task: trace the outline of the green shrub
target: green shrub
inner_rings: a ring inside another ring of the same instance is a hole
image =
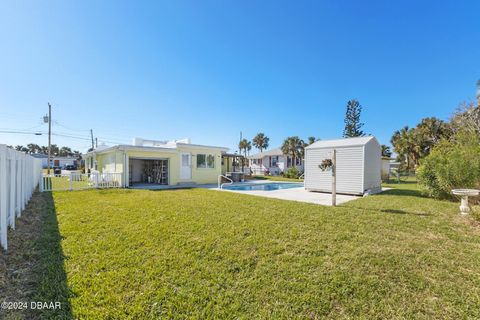
[[[292,168],[287,169],[283,174],[284,177],[289,178],[298,179],[301,174],[299,170],[295,167],[290,167]]]
[[[423,161],[417,171],[417,175],[418,181],[424,192],[428,195],[437,198],[452,198],[451,190],[457,188],[480,188],[480,139],[476,136],[463,133],[459,133],[454,139],[441,141]]]

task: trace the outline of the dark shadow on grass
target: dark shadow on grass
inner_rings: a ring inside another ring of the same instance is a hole
[[[376,212],[384,214],[394,214],[405,215],[426,216],[430,216],[430,214],[422,212],[411,212],[399,209],[392,209],[388,208],[384,209],[377,209],[365,207],[354,206],[348,205],[344,205],[346,206],[340,206],[346,208],[351,208],[361,210],[367,210],[372,212]]]
[[[391,190],[384,191],[376,195],[379,196],[389,195],[402,196],[410,196],[417,197],[426,198],[426,196],[422,194],[420,190],[404,189],[389,189]]]
[[[35,270],[38,277],[37,282],[38,287],[32,301],[53,302],[60,302],[62,308],[54,310],[32,310],[32,317],[37,317],[43,319],[73,319],[72,309],[69,300],[72,295],[71,291],[68,285],[64,262],[66,258],[63,252],[61,244],[62,237],[59,230],[57,215],[55,209],[54,200],[51,192],[45,192],[40,195],[44,199],[41,211],[42,218],[41,233],[35,244],[35,248],[38,252],[39,259]]]
[[[417,184],[417,181],[413,180],[401,180],[400,183],[396,180],[389,180],[385,183],[387,184],[394,185],[409,184],[409,185],[413,184]]]
[[[73,319],[71,308],[69,301],[70,291],[64,266],[65,257],[61,245],[61,240],[53,198],[51,193],[41,193],[37,191],[33,195],[22,214],[16,221],[16,230],[9,230],[9,252],[0,252],[0,301],[22,302],[28,304],[22,309],[0,310],[0,319],[60,319]],[[36,302],[49,303],[60,302],[61,309],[56,310],[38,309]]]
[[[156,192],[163,192],[174,191],[183,190],[187,190],[196,189],[193,187],[176,187],[174,188],[167,188],[161,189],[163,188],[157,189],[136,189],[139,190],[144,190]]]
[[[430,214],[419,212],[410,212],[402,210],[394,209],[381,209],[380,211],[385,213],[394,214],[406,214],[422,216],[429,216]]]

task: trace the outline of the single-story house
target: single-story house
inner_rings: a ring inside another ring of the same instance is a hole
[[[381,147],[376,138],[372,136],[363,137],[329,140],[320,140],[305,148],[305,176],[304,180],[305,188],[310,191],[328,192],[332,192],[332,170],[322,170],[320,166],[323,160],[332,158],[333,150],[336,150],[336,192],[342,194],[352,194],[361,195],[367,192],[373,193],[381,191]]]
[[[127,187],[146,184],[163,185],[183,185],[216,183],[219,175],[230,166],[232,166],[232,158],[226,152],[228,148],[214,146],[191,144],[189,139],[166,141],[146,140],[135,137],[133,145],[118,145],[96,149],[84,155],[86,172],[97,171],[101,173],[119,173],[121,177],[119,182],[122,187]]]
[[[289,168],[295,165],[299,171],[303,172],[303,161],[300,157],[295,159],[296,164],[293,164],[293,160],[291,156],[285,156],[280,148],[276,148],[253,155],[247,157],[249,163],[249,167],[253,175],[264,175],[267,171],[271,175],[278,175],[280,174]]]
[[[67,165],[72,165],[79,166],[81,161],[76,158],[72,157],[67,157],[51,156],[50,162],[50,166],[53,167],[64,167]],[[42,163],[42,168],[45,168],[44,169],[48,167],[48,155],[44,154],[40,154],[39,153],[35,154],[30,154],[33,158],[41,159]]]

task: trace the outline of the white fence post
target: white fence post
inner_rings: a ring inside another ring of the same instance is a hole
[[[7,233],[8,229],[7,228],[8,224],[7,219],[7,185],[8,185],[6,177],[6,146],[4,145],[0,145],[0,244],[6,251],[8,247],[7,238]]]
[[[15,154],[12,149],[7,148],[10,167],[9,170],[10,179],[9,184],[10,182],[10,188],[8,188],[9,194],[10,195],[9,202],[9,206],[8,213],[12,229],[15,229],[15,221],[16,217],[15,204],[16,178],[15,176],[16,170],[16,159]]]

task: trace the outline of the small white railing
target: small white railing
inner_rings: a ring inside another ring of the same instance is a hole
[[[267,170],[268,169],[257,167],[250,167],[250,169],[252,173],[252,175],[264,175]]]
[[[229,185],[233,184],[233,180],[228,177],[224,175],[219,175],[218,178],[218,187],[219,189],[223,189],[223,187],[225,184],[229,184]],[[223,178],[229,181],[230,182],[222,183],[222,178]]]
[[[300,179],[304,179],[305,173],[303,173],[297,178]]]
[[[77,171],[73,171],[67,174],[63,173],[59,174],[43,175],[40,187],[40,191],[53,191],[74,190],[78,190],[98,188],[118,188],[122,187],[122,173],[103,173],[95,172],[83,174]]]

